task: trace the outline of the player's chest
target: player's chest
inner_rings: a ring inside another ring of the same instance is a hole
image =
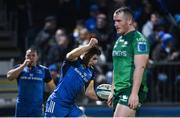
[[[22,73],[21,74],[20,79],[24,81],[24,80],[27,81],[25,80],[38,81],[43,81],[44,76],[45,76],[43,72],[44,71],[40,69],[34,70],[32,70],[24,69]]]
[[[126,39],[120,38],[115,42],[115,44],[112,52],[112,56],[125,57],[131,56],[133,52],[131,44],[131,41]]]

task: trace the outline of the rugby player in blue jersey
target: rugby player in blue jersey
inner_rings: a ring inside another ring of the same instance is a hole
[[[78,107],[75,103],[75,100],[78,94],[80,94],[81,90],[85,88],[85,95],[93,99],[97,99],[97,97],[95,93],[93,83],[94,85],[94,70],[93,66],[97,63],[98,58],[101,53],[97,45],[98,42],[96,38],[91,38],[90,42],[86,45],[76,48],[70,52],[66,55],[66,58],[61,68],[61,76],[60,81],[57,87],[54,91],[49,97],[47,101],[45,115],[45,117],[85,117],[85,114]]]
[[[49,70],[45,67],[37,64],[38,57],[37,50],[33,48],[31,48],[26,51],[25,60],[23,63],[18,65],[14,68],[10,70],[7,74],[7,78],[10,80],[12,80],[17,79],[18,89],[18,95],[17,99],[15,116],[18,117],[22,117],[20,116],[27,117],[38,117],[42,116],[42,109],[43,97],[44,87],[44,83],[45,81],[51,90],[52,90],[52,92],[55,87],[55,85],[51,77]]]

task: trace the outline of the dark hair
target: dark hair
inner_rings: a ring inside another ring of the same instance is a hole
[[[101,52],[99,48],[97,47],[99,46],[96,46],[88,50],[87,54],[86,52],[83,58],[83,60],[86,65],[88,65],[89,61],[93,55],[98,54],[96,55],[101,55]]]
[[[31,50],[32,52],[36,52],[37,54],[38,55],[39,55],[39,51],[38,50],[35,46],[31,46],[31,47],[26,50],[26,51]]]
[[[130,8],[123,6],[125,7],[121,7],[114,12],[114,14],[118,14],[117,15],[122,12],[127,15],[133,18],[132,19],[134,22],[134,17],[133,12]]]
[[[98,35],[93,32],[89,32],[90,37],[89,41],[91,38],[99,38],[96,36]]]

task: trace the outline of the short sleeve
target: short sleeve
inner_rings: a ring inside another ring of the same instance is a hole
[[[91,80],[95,80],[97,76],[97,71],[95,67],[90,67],[92,74]]]
[[[139,35],[134,37],[135,38],[133,42],[133,47],[134,53],[135,55],[142,54],[149,54],[149,43],[146,38],[142,35]]]
[[[82,60],[78,59],[75,61],[70,61],[66,59],[63,61],[63,63],[61,67],[61,73],[60,71],[61,75],[60,73],[61,77],[64,77],[67,71],[70,67],[71,66],[79,66]]]
[[[47,83],[52,80],[52,79],[51,75],[48,69],[46,67],[45,70],[45,77],[44,81]]]

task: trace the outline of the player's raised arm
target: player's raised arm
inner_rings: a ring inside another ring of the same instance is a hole
[[[90,42],[88,44],[74,49],[66,55],[66,58],[71,61],[77,60],[80,56],[96,45],[98,42],[96,38],[91,38]]]
[[[7,79],[12,80],[18,78],[18,76],[19,76],[21,72],[28,63],[30,63],[30,59],[26,59],[23,64],[22,63],[19,67],[9,70],[7,73]]]

